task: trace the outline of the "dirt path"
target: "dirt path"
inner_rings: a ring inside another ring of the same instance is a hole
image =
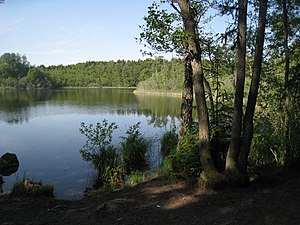
[[[257,224],[300,225],[300,178],[299,171],[296,173],[269,178],[254,182],[247,188],[229,188],[219,191],[206,191],[183,184],[171,184],[160,178],[154,179],[134,187],[105,194],[101,193],[94,193],[88,198],[78,201],[71,201],[44,199],[13,199],[5,197],[0,197],[0,225],[46,225],[61,224],[65,225],[88,224],[117,224],[128,225],[143,224],[147,225],[160,224],[190,225],[195,224],[212,224],[223,225],[236,224],[249,225]]]

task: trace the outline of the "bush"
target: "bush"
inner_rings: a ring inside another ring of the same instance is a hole
[[[111,161],[111,157],[116,155],[115,153],[116,151],[113,145],[111,144],[113,131],[119,127],[114,123],[108,124],[108,120],[103,120],[102,123],[97,123],[95,129],[91,123],[88,127],[85,123],[81,123],[80,132],[87,137],[86,144],[79,150],[82,156],[85,161],[91,161],[96,169],[102,162],[101,160],[106,158],[107,155],[109,157],[108,161]]]
[[[115,190],[115,189],[124,185],[125,178],[125,174],[124,169],[122,165],[119,164],[114,167],[105,167],[103,166],[104,171],[101,173],[102,172],[98,171],[98,176],[96,182],[94,186],[96,189],[100,188],[103,190]]]
[[[188,181],[195,181],[199,178],[201,171],[201,167],[198,149],[199,144],[198,143],[199,138],[198,137],[197,132],[187,134],[185,140],[179,148],[180,149],[175,149],[171,151],[170,155],[165,158],[163,168],[165,174],[174,178],[174,177]]]
[[[146,153],[150,144],[142,137],[140,130],[140,122],[129,127],[128,131],[126,132],[127,136],[122,137],[121,148],[117,149],[111,144],[113,131],[119,127],[114,123],[109,124],[107,120],[103,120],[102,123],[97,123],[94,128],[92,124],[86,127],[85,123],[81,123],[80,132],[86,136],[87,138],[86,144],[80,150],[81,155],[85,161],[90,161],[98,172],[95,187],[98,188],[103,187],[106,189],[114,189],[124,184],[125,176],[129,174],[133,171],[138,171],[143,170],[146,166]]]
[[[97,123],[95,129],[92,124],[86,127],[85,123],[81,123],[80,132],[85,135],[87,139],[86,143],[80,151],[82,156],[85,161],[91,161],[93,165],[98,171],[97,182],[96,187],[100,187],[106,184],[110,184],[113,186],[115,186],[123,181],[122,169],[120,166],[120,157],[118,153],[116,148],[111,144],[112,140],[112,132],[119,127],[114,123],[109,124],[107,120],[103,120],[102,123]]]
[[[161,145],[161,153],[164,158],[171,153],[172,150],[176,149],[178,141],[178,135],[176,131],[176,127],[174,126],[171,130],[164,133],[160,141]]]
[[[278,125],[274,126],[273,121],[264,117],[260,117],[254,124],[255,132],[252,141],[251,146],[251,150],[249,156],[249,166],[262,166],[271,164],[284,165],[284,129],[278,129]]]
[[[147,166],[146,159],[146,154],[148,150],[149,146],[149,144],[145,138],[143,138],[141,133],[140,132],[140,122],[137,123],[129,127],[128,131],[126,132],[127,136],[125,137],[120,137],[124,140],[121,143],[121,147],[122,161],[126,171],[129,174],[131,171],[142,170]]]
[[[115,148],[106,148],[108,149],[103,149],[100,153],[98,159],[98,164],[96,168],[98,171],[97,183],[96,187],[101,187],[102,185],[107,184],[112,185],[110,186],[115,187],[123,183],[124,179],[124,174],[122,166],[120,164],[120,158]]]
[[[163,161],[162,167],[160,172],[162,176],[164,176],[171,180],[175,180],[177,179],[176,175],[173,170],[172,164],[173,160],[173,154],[169,154],[171,155],[166,156]]]

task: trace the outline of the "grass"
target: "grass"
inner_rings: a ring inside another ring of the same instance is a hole
[[[128,179],[126,181],[126,185],[131,186],[133,186],[144,182],[157,177],[159,176],[159,173],[155,171],[142,171],[144,172],[138,171],[133,171],[128,177]]]
[[[53,198],[54,196],[53,191],[54,193],[54,186],[51,184],[42,184],[42,182],[34,182],[29,180],[29,179],[24,178],[22,179],[17,181],[12,188],[10,195],[12,196],[25,197],[40,197],[44,196],[45,197],[49,197]]]

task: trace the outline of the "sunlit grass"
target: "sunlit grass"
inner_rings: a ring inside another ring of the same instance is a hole
[[[29,179],[24,178],[22,179],[17,181],[12,188],[10,195],[12,196],[25,197],[42,197],[40,196],[49,197],[54,197],[54,193],[53,195],[54,189],[54,185],[50,184],[42,184],[42,182],[34,182],[29,180]]]

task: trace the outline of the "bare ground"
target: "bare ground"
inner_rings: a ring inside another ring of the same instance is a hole
[[[240,224],[244,225],[263,224],[294,225],[300,225],[300,175],[298,170],[291,173],[274,175],[270,177],[263,177],[252,182],[248,188],[235,188],[229,187],[223,190],[213,191],[181,183],[172,184],[161,178],[154,179],[131,188],[124,189],[109,193],[99,193],[95,192],[85,199],[78,201],[70,201],[42,198],[20,198],[0,197],[0,225],[48,225],[59,224],[66,225],[87,224],[94,225],[105,224],[140,225],[167,224],[182,225],[203,224],[208,225],[212,224],[223,225]]]

